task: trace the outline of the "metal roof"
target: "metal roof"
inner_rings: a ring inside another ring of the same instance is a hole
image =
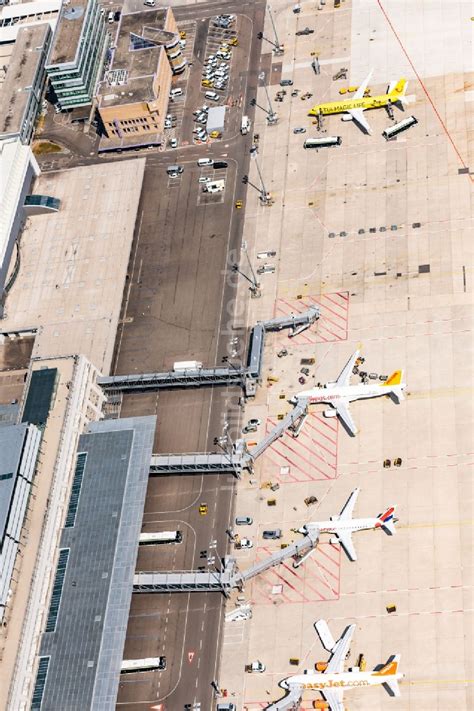
[[[56,579],[54,605],[54,631],[42,634],[40,657],[50,657],[40,705],[41,711],[56,711],[61,708],[71,711],[82,711],[86,708],[105,711],[114,709],[118,688],[145,497],[156,421],[156,417],[138,417],[93,423],[79,441],[78,454],[86,454],[86,461],[80,479],[73,490],[75,513],[72,524],[62,530],[59,550],[69,549],[65,568]]]

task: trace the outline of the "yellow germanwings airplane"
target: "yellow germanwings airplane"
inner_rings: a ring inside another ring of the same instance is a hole
[[[333,102],[329,102],[314,106],[309,112],[308,116],[328,115],[342,113],[346,113],[349,115],[342,116],[343,120],[355,120],[367,133],[371,134],[371,129],[363,114],[364,110],[384,107],[392,104],[399,103],[403,104],[407,102],[405,95],[409,83],[403,78],[396,82],[391,82],[388,88],[387,93],[373,97],[369,96],[364,96],[368,84],[372,75],[372,70],[352,98]]]

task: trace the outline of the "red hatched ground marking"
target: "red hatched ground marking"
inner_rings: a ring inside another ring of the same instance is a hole
[[[271,701],[250,701],[248,702],[244,702],[243,711],[260,711],[266,708],[270,705]],[[312,711],[313,707],[313,702],[308,700],[306,701],[302,701],[300,707],[300,711]]]
[[[340,575],[341,555],[339,546],[334,546],[329,543],[320,543],[310,557],[298,568],[293,568],[292,558],[260,574],[254,578],[252,585],[252,604],[272,604],[278,600],[291,603],[330,601],[339,599],[340,591]],[[257,562],[269,557],[273,551],[265,546],[257,549]],[[272,588],[282,585],[282,593],[272,594]]]
[[[278,472],[271,476],[282,482],[289,483],[333,479],[337,477],[337,449],[339,424],[337,418],[325,418],[319,413],[312,413],[308,416],[298,437],[294,438],[290,434],[286,433],[269,447],[263,455],[278,467]],[[270,432],[278,422],[275,418],[268,418],[266,424],[266,433]],[[289,468],[289,473],[281,473],[280,468]]]
[[[305,296],[301,299],[279,298],[275,305],[275,317],[303,312],[313,305],[320,307],[320,317],[310,328],[292,339],[295,344],[300,345],[322,343],[336,341],[347,340],[347,332],[349,301],[349,292],[338,292],[329,294],[323,294],[319,296]],[[288,336],[282,332],[279,338],[287,342]]]

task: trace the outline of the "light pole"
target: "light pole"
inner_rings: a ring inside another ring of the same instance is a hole
[[[232,272],[240,274],[244,278],[250,283],[250,287],[249,287],[251,294],[253,298],[257,298],[261,296],[260,288],[260,284],[256,280],[252,279],[247,275],[239,268],[238,264],[232,264]]]
[[[251,148],[250,153],[251,157],[254,159],[261,185],[260,194],[260,200],[263,205],[269,205],[269,195],[266,189],[261,171],[257,157],[257,152],[256,148]]]
[[[277,55],[282,55],[284,52],[284,46],[280,45],[272,12],[270,5],[268,5],[268,10],[275,38],[275,45],[274,54]]]
[[[270,97],[268,90],[268,87],[265,81],[266,77],[265,73],[261,72],[258,77],[264,88],[267,98],[269,109],[267,113],[267,122],[271,125],[276,123],[278,119],[278,115],[274,112]]]

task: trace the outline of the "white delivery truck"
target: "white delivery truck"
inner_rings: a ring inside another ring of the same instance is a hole
[[[202,368],[202,362],[197,361],[193,360],[194,361],[184,361],[174,362],[173,367],[173,371],[188,370],[197,370]]]
[[[246,135],[249,132],[251,124],[250,120],[248,116],[244,115],[241,120],[241,128],[240,130],[242,135]]]
[[[219,180],[203,184],[202,188],[203,192],[208,193],[216,193],[223,192],[225,188],[225,180]]]

